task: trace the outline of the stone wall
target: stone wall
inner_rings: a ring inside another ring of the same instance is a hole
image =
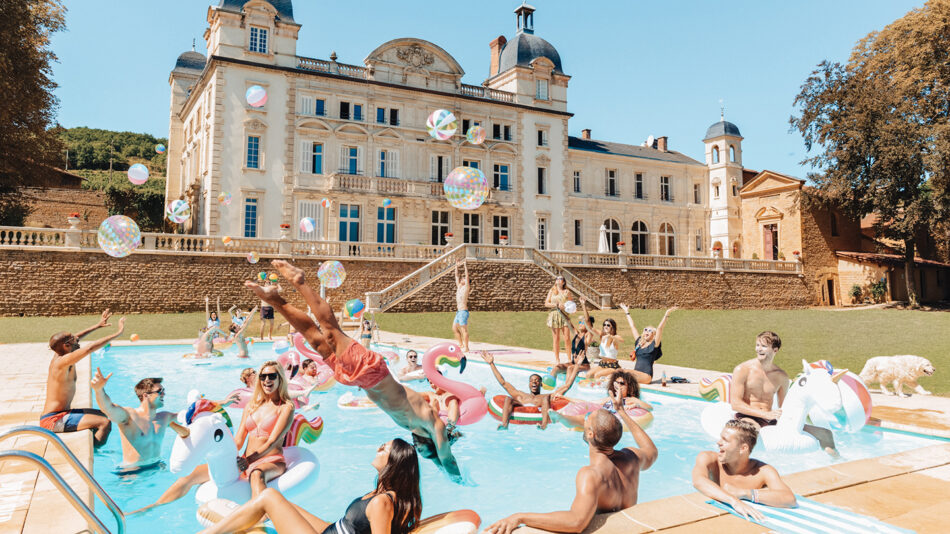
[[[26,220],[24,225],[30,227],[55,228],[66,228],[68,225],[66,220],[69,213],[79,212],[81,221],[79,227],[83,229],[94,229],[98,227],[102,220],[109,216],[105,204],[105,194],[99,191],[59,188],[24,188],[20,190],[33,210]]]
[[[247,309],[258,302],[243,286],[243,280],[253,279],[269,265],[265,260],[253,266],[242,258],[152,254],[141,253],[117,260],[101,253],[6,250],[0,256],[0,272],[8,274],[0,279],[0,315],[60,315],[97,313],[107,306],[119,313],[199,311],[204,309],[204,297],[221,298],[223,308],[236,303]],[[614,302],[639,307],[663,307],[675,305],[691,308],[792,308],[810,305],[813,294],[800,277],[793,275],[690,271],[629,270],[625,274],[615,268],[575,268],[571,272],[600,290],[614,294]],[[541,310],[552,278],[532,264],[473,260],[469,266],[473,287],[469,308],[478,311]],[[419,262],[375,261],[343,261],[348,273],[344,287],[326,292],[336,308],[350,298],[363,298],[366,291],[379,291],[424,264]],[[392,311],[455,311],[455,286],[451,273],[396,306]],[[294,262],[305,270],[312,281],[321,260],[299,259]],[[300,299],[290,287],[283,292],[290,302],[300,304]]]
[[[839,263],[835,251],[861,251],[861,237],[860,224],[856,221],[852,221],[839,213],[835,213],[838,235],[833,236],[831,230],[831,211],[814,207],[801,209],[801,233],[803,270],[806,280],[812,289],[813,304],[828,305],[833,304],[840,305],[851,301],[846,292],[851,288],[840,283],[838,269]],[[833,293],[829,296],[828,281],[832,281]]]

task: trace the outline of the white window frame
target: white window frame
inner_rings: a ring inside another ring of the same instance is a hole
[[[245,146],[244,169],[261,170],[263,167],[263,135],[256,133],[248,133],[244,136],[246,137]],[[256,148],[256,166],[250,166],[251,148],[251,139],[253,138],[257,139]]]
[[[249,37],[248,50],[253,53],[268,54],[268,32],[270,31],[266,28],[258,26],[250,26],[249,31]],[[257,34],[255,37],[255,29]]]
[[[656,252],[660,255],[676,256],[675,238],[676,236],[675,229],[671,223],[663,222],[658,228],[659,250]]]
[[[660,200],[666,202],[673,202],[673,196],[672,177],[668,176],[660,176]]]
[[[249,238],[258,238],[260,233],[261,209],[260,197],[255,194],[248,195],[245,195],[242,205],[242,236]],[[247,211],[248,205],[254,205],[253,235],[248,235],[248,222]]]
[[[431,210],[430,219],[430,244],[441,246],[446,244],[444,235],[451,232],[451,214],[449,211],[441,210]],[[438,233],[438,243],[431,243],[431,233],[434,228]],[[442,222],[443,216],[444,215],[445,223]],[[435,221],[431,220],[434,218],[438,220]]]
[[[548,195],[547,172],[547,168],[543,167],[537,167],[537,195]]]
[[[536,97],[538,100],[542,100],[546,101],[549,100],[549,86],[547,80],[536,80]]]
[[[391,149],[379,149],[377,152],[376,176],[386,178],[399,178],[399,151]]]
[[[634,198],[637,199],[642,200],[647,198],[644,176],[644,173],[635,173],[634,178]]]
[[[481,214],[464,212],[463,215],[463,243],[468,243],[477,244],[481,243],[481,223],[482,221]],[[472,239],[473,232],[477,239],[473,240]],[[478,221],[474,224],[472,224],[472,220]]]
[[[392,206],[377,206],[377,213],[376,240],[378,244],[391,245],[399,242],[398,227],[398,221],[399,213],[396,207]],[[384,241],[383,237],[390,226],[392,227],[393,233],[393,242]],[[389,212],[388,210],[392,210],[393,217],[391,220],[386,218]],[[380,234],[380,226],[382,226],[383,231],[383,235]],[[380,210],[382,210],[383,219],[380,218]]]
[[[576,193],[581,193],[582,191],[581,175],[581,171],[574,170],[573,173],[573,191]]]
[[[480,169],[481,164],[481,160],[471,160],[463,159],[463,161],[462,165],[465,166],[471,167],[476,169]]]
[[[698,253],[703,251],[703,231],[700,227],[696,231],[695,240],[696,238],[695,249]]]
[[[504,235],[508,237],[509,244],[511,241],[510,229],[511,219],[511,215],[496,214],[492,216],[492,244],[501,244],[501,236]],[[504,225],[500,224],[503,219],[504,221]]]
[[[360,242],[363,237],[364,230],[362,226],[362,217],[364,213],[364,206],[357,203],[347,203],[346,202],[338,204],[337,213],[341,210],[343,206],[347,206],[348,214],[345,219],[341,216],[338,217],[338,222],[337,226],[338,232],[337,239],[344,242]],[[352,233],[350,230],[350,226],[354,220],[357,224],[357,231],[358,235],[356,241],[350,238]],[[347,239],[343,240],[342,233],[338,230],[341,224],[347,224]],[[358,207],[359,215],[355,218],[349,215],[353,206]]]
[[[693,191],[694,195],[693,199],[695,204],[702,204],[702,197],[701,184],[697,183],[694,183]]]
[[[492,184],[494,188],[500,191],[512,191],[511,172],[512,164],[505,162],[493,164],[493,180]],[[501,179],[503,175],[507,179],[503,182]],[[506,169],[503,173],[501,169],[503,167]],[[503,184],[505,187],[501,188]]]
[[[303,232],[297,224],[297,240],[314,241],[322,240],[325,216],[325,210],[319,200],[310,200],[300,199],[297,205],[297,221],[309,216],[315,220],[315,228],[313,232]]]
[[[650,237],[649,228],[645,222],[641,220],[636,220],[631,227],[631,253],[635,254],[644,255],[648,254],[650,249]],[[641,224],[641,228],[637,227]],[[642,243],[643,247],[639,247]]]
[[[450,174],[453,169],[452,164],[452,156],[443,154],[434,154],[430,156],[430,173],[431,181],[440,183],[444,182],[446,177]],[[441,174],[439,174],[438,163],[441,157],[443,162]]]
[[[605,196],[612,197],[619,197],[620,195],[619,185],[617,175],[618,173],[616,169],[605,169],[605,191],[604,189]],[[611,195],[611,185],[613,185],[613,192]]]

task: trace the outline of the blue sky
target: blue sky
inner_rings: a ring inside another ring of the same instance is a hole
[[[822,59],[846,60],[856,40],[923,4],[923,0],[796,0],[792,2],[745,0],[728,2],[635,0],[579,2],[568,0],[535,0],[535,32],[558,48],[566,74],[571,75],[568,96],[571,135],[580,135],[581,128],[591,128],[595,139],[639,145],[649,135],[670,137],[670,148],[702,161],[705,128],[719,119],[719,99],[723,99],[728,120],[738,125],[743,135],[744,166],[758,170],[766,168],[804,178],[809,171],[798,163],[806,156],[800,135],[788,132],[793,100],[805,78]],[[53,50],[60,58],[53,71],[60,103],[58,121],[66,127],[82,126],[150,133],[167,137],[170,96],[167,78],[178,54],[191,48],[192,38],[203,53],[207,7],[219,0],[67,0],[67,30],[53,37]],[[296,54],[324,59],[335,49],[340,62],[358,64],[381,43],[400,37],[417,37],[436,43],[455,57],[466,72],[464,83],[479,85],[489,73],[489,41],[502,34],[510,38],[515,30],[514,8],[521,2],[512,0],[395,2],[389,1],[330,2],[322,0],[294,0],[294,17],[302,26]]]

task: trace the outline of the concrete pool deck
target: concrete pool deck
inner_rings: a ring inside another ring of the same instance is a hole
[[[950,508],[950,444],[940,444],[901,453],[844,463],[786,476],[795,493],[923,533],[947,532],[946,510]],[[87,532],[86,524],[51,484],[26,464],[10,462],[0,466],[0,534],[43,532],[70,533]],[[746,522],[706,504],[703,496],[693,493],[644,503],[614,514],[599,514],[586,532],[601,534],[653,532],[723,532],[750,533],[769,532],[765,528]],[[45,343],[0,345],[0,365],[9,370],[0,377],[0,432],[14,426],[37,423],[44,402],[46,373],[51,354]],[[874,393],[874,417],[885,427],[950,437],[950,398],[923,396],[900,398]],[[499,362],[509,365],[542,370],[554,361],[549,351],[471,342],[471,351],[492,350]],[[45,443],[36,438],[20,437],[0,445],[0,449],[23,448],[45,456],[87,503],[92,505],[92,494],[55,451],[48,451]],[[90,471],[93,458],[91,432],[80,432],[60,435]],[[421,353],[430,345],[446,340],[381,332],[380,343],[415,349]],[[721,372],[656,364],[657,373],[688,378],[693,383],[701,378],[718,376]],[[80,377],[74,407],[91,406],[91,392],[87,386],[90,375],[89,359],[76,366]],[[698,395],[697,383],[644,386],[648,388],[690,395]],[[95,508],[108,526],[113,521],[101,503]],[[186,341],[146,341],[139,344],[172,344]],[[649,488],[641,488],[641,498],[649,498]],[[541,532],[523,527],[519,532]],[[117,341],[116,346],[131,344]]]

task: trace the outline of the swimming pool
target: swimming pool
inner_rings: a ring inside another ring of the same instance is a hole
[[[472,508],[483,518],[483,526],[514,512],[543,512],[568,508],[573,497],[576,470],[588,462],[587,447],[580,434],[553,423],[545,432],[528,425],[511,425],[508,431],[496,431],[497,421],[488,415],[480,423],[460,428],[465,435],[452,449],[472,485],[455,485],[428,460],[421,464],[424,517],[459,508]],[[309,447],[320,460],[320,475],[308,501],[299,503],[316,515],[331,522],[339,518],[352,499],[373,489],[376,471],[370,464],[379,444],[398,436],[409,441],[410,435],[381,412],[342,411],[337,406],[337,399],[346,392],[359,393],[357,389],[339,385],[310,397],[321,404],[316,413],[325,419],[323,435]],[[180,357],[193,348],[182,345],[138,345],[114,348],[93,355],[92,366],[101,368],[104,374],[115,373],[106,388],[115,403],[127,406],[139,404],[131,388],[143,377],[163,377],[167,393],[164,410],[176,411],[184,408],[188,391],[196,388],[211,399],[220,399],[239,386],[240,369],[256,367],[275,356],[269,342],[251,345],[251,359],[238,360],[232,347],[224,357],[204,361],[202,366]],[[671,395],[646,392],[643,398],[655,405],[655,421],[647,430],[660,452],[657,464],[641,475],[639,498],[641,502],[692,492],[690,473],[697,452],[714,448],[714,442],[701,430],[700,413],[707,403]],[[111,473],[122,459],[118,432],[113,431],[106,445],[95,453],[94,475],[125,512],[151,503],[179,477],[165,470],[121,478]],[[836,434],[843,462],[913,449],[936,443],[920,436],[868,430],[855,434]],[[129,532],[144,532],[158,524],[166,532],[193,532],[200,528],[195,518],[194,492],[177,502],[128,519]],[[755,456],[776,466],[784,474],[830,465],[834,462],[824,453],[780,456],[757,451]],[[474,356],[462,376],[467,383],[488,387],[488,396],[503,393],[487,366]],[[520,388],[526,388],[529,371],[502,366],[504,377]],[[596,392],[574,389],[568,395],[588,399],[600,396]],[[166,459],[176,434],[168,431],[163,448]],[[635,444],[626,431],[620,445]],[[425,381],[412,383],[415,389],[427,389]],[[230,412],[236,425],[240,418],[240,410]],[[449,368],[446,375],[458,379],[457,370]]]

